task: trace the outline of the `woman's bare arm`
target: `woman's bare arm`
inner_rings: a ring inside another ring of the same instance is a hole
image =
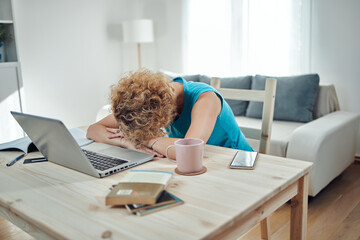
[[[136,149],[133,144],[124,138],[123,134],[119,131],[119,126],[113,114],[111,114],[99,121],[89,126],[87,133],[87,138],[91,139],[97,142],[105,143],[130,149],[135,149],[147,153],[155,155],[153,156],[163,157],[163,155],[158,153],[157,152],[145,147]]]
[[[105,143],[118,146],[125,147],[123,142],[121,140],[121,136],[120,138],[121,133],[119,133],[119,137],[117,138],[114,137],[114,133],[106,129],[119,129],[119,126],[113,114],[111,114],[99,121],[89,126],[86,137],[93,140],[97,142]]]
[[[215,92],[206,92],[201,94],[196,102],[193,107],[191,114],[191,124],[186,134],[185,138],[200,138],[206,143],[210,137],[212,133],[216,123],[218,117],[221,111],[221,101]]]

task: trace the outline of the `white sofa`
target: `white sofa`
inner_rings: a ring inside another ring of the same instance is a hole
[[[359,115],[355,113],[340,111],[335,89],[333,85],[327,86],[320,86],[314,110],[314,120],[307,123],[273,120],[270,148],[270,154],[283,157],[308,161],[314,164],[309,175],[309,196],[315,196],[353,162],[356,151],[357,132],[359,128]],[[262,120],[243,116],[238,116],[236,119],[239,125],[247,127],[260,128]],[[248,139],[249,143],[254,149],[258,149],[258,142],[255,140]]]

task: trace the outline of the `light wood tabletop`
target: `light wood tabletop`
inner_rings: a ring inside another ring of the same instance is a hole
[[[0,215],[38,239],[220,239],[233,239],[245,233],[279,207],[291,199],[291,239],[306,239],[308,173],[313,163],[259,154],[255,170],[228,169],[229,164],[237,150],[206,145],[203,163],[207,168],[207,173],[195,176],[184,176],[174,173],[166,189],[186,202],[183,204],[141,217],[129,214],[124,207],[105,207],[105,197],[109,192],[110,187],[124,177],[128,170],[102,179],[98,179],[49,162],[24,164],[22,159],[9,168],[4,165],[22,152],[0,152]],[[168,159],[155,159],[132,169],[142,169],[161,170],[174,172],[176,165]],[[29,154],[28,158],[38,156],[39,152]]]

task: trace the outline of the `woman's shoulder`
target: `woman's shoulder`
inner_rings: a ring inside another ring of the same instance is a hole
[[[186,98],[190,98],[195,101],[196,101],[198,97],[202,94],[206,92],[213,92],[219,95],[219,94],[216,90],[216,89],[209,85],[205,83],[201,82],[186,81],[184,78],[180,77],[177,77],[173,79],[173,82],[179,83],[183,84],[184,92]]]
[[[217,92],[213,87],[205,83],[201,82],[186,82],[186,84],[184,84],[188,90],[196,93],[197,92],[206,92],[208,91]]]

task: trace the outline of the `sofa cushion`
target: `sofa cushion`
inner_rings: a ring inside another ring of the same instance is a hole
[[[196,74],[192,75],[182,75],[181,77],[183,78],[187,81],[199,82],[200,75],[199,74]]]
[[[332,112],[340,110],[340,108],[337,96],[334,85],[320,85],[318,90],[317,99],[315,103],[314,110],[314,112],[313,116],[315,120],[316,119],[326,115]]]
[[[246,89],[250,89],[251,85],[252,76],[243,76],[241,77],[231,77],[221,78],[220,87],[223,88]],[[233,112],[235,116],[244,116],[249,102],[248,101],[232,100],[226,100]],[[200,75],[199,81],[205,83],[210,84],[211,79],[212,78],[204,75]]]
[[[305,123],[285,121],[276,121],[278,120],[274,121],[273,120],[271,137],[270,144],[270,150],[269,154],[282,157],[286,157],[287,147],[290,140],[293,132],[299,127],[304,125]],[[246,117],[242,116],[235,117],[235,118],[240,128],[243,127],[260,129],[262,123],[261,119],[251,118]],[[259,148],[259,140],[256,140],[247,138],[250,145],[257,152]]]
[[[274,113],[274,120],[280,120],[302,122],[308,122],[313,120],[313,112],[319,86],[319,74],[308,74],[306,75],[284,77],[269,77],[272,78],[276,78],[277,82]],[[250,102],[246,112],[246,117],[261,118],[262,116],[262,109],[263,103],[257,102]],[[255,75],[252,80],[252,84],[251,89],[258,90],[265,90],[265,81],[268,76]]]

